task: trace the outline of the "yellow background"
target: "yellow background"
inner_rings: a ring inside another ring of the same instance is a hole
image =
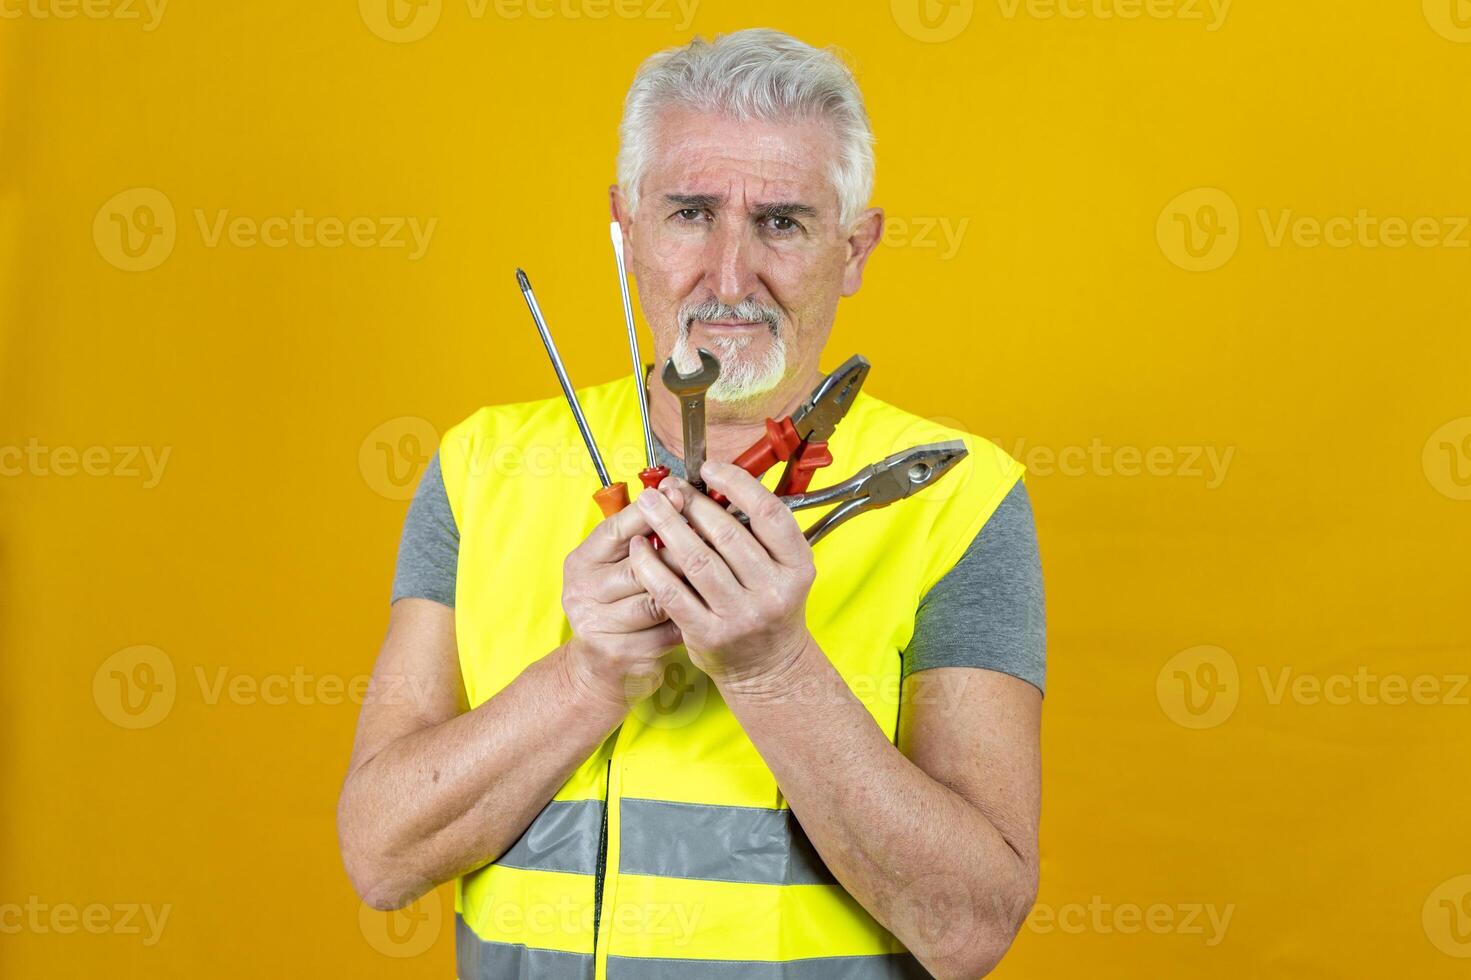
[[[0,446],[35,452],[4,457],[0,622],[0,905],[63,907],[168,907],[162,936],[29,925],[0,934],[3,976],[451,976],[453,919],[447,900],[397,920],[361,913],[336,856],[333,810],[357,709],[343,689],[369,670],[382,630],[404,499],[430,439],[483,403],[547,396],[556,388],[511,277],[527,268],[579,384],[611,378],[627,366],[605,212],[622,95],[642,56],[700,33],[767,25],[852,52],[880,142],[877,199],[895,220],[860,295],[842,305],[828,364],[863,351],[876,394],[991,437],[1028,465],[1047,582],[1051,671],[1045,714],[1044,870],[1039,905],[999,977],[1465,977],[1471,937],[1466,761],[1471,743],[1466,555],[1471,547],[1471,303],[1466,216],[1471,13],[1447,0],[1234,2],[1220,21],[1205,0],[1073,0],[1066,8],[995,2],[850,4],[699,0],[688,26],[674,0],[400,4],[394,29],[384,0],[169,4],[150,31],[148,8],[5,0],[0,28]],[[427,249],[208,241],[199,221],[294,215],[436,220]],[[1353,216],[1439,220],[1402,248],[1358,231],[1340,248],[1275,233],[1283,218]],[[142,272],[121,252],[116,215],[173,234],[173,251]],[[117,697],[144,658],[160,718],[133,730]],[[170,452],[157,485],[114,447]],[[1327,685],[1339,703],[1278,687],[1283,674]],[[1219,935],[1191,905],[1231,917]]]

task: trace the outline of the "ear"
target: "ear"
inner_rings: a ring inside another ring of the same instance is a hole
[[[623,239],[624,252],[626,256],[631,256],[631,228],[632,214],[629,209],[625,198],[619,185],[614,184],[609,187],[610,212],[612,220],[619,222]]]
[[[848,255],[845,264],[842,287],[842,296],[850,296],[857,292],[861,284],[863,272],[867,261],[881,240],[884,227],[884,211],[880,208],[872,208],[865,211],[853,224],[847,240]]]

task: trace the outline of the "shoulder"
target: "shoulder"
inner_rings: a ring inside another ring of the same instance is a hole
[[[857,435],[870,456],[882,457],[920,445],[957,439],[965,445],[968,454],[937,484],[918,495],[933,518],[927,531],[933,558],[925,584],[931,585],[954,565],[1023,476],[1026,468],[988,438],[979,435],[954,418],[918,415],[871,395],[863,394],[855,401],[849,417],[856,425]]]

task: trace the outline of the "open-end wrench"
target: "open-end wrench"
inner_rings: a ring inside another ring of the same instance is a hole
[[[700,348],[698,352],[701,364],[699,369],[689,375],[679,373],[672,358],[667,360],[662,375],[662,381],[667,390],[679,398],[681,405],[684,457],[687,481],[699,492],[706,493],[706,488],[700,474],[706,455],[705,395],[708,389],[720,376],[720,364],[717,358],[707,350]]]

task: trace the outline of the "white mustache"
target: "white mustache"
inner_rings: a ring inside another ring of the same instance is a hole
[[[713,299],[682,308],[679,315],[680,334],[687,334],[694,321],[742,320],[749,322],[764,322],[773,335],[778,335],[782,318],[780,311],[763,305],[747,298],[733,307]]]

